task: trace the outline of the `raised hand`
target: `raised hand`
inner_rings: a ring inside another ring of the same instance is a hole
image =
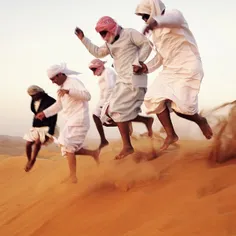
[[[80,28],[76,27],[74,32],[79,39],[82,40],[84,38],[84,34],[82,30]]]

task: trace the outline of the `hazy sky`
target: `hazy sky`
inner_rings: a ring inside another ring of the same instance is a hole
[[[31,125],[32,119],[32,114],[30,110],[30,98],[25,91],[29,85],[36,84],[44,88],[49,95],[56,97],[57,86],[51,83],[46,74],[46,69],[52,64],[66,62],[69,68],[82,72],[80,78],[91,93],[90,111],[92,111],[98,98],[98,88],[96,79],[88,69],[87,66],[92,57],[74,34],[74,29],[77,25],[82,28],[84,32],[94,43],[100,45],[104,42],[95,31],[95,25],[100,16],[109,15],[116,19],[121,26],[134,28],[141,31],[144,25],[143,21],[133,13],[139,0],[123,0],[115,1],[101,0],[97,1],[93,0],[49,0],[45,1],[25,0],[2,0],[0,4],[0,19],[1,23],[0,34],[0,40],[1,50],[0,54],[1,72],[1,83],[0,102],[1,106],[0,121],[0,134],[17,135],[23,135]],[[236,51],[236,36],[235,29],[236,17],[235,13],[236,5],[235,0],[216,1],[210,0],[186,1],[188,0],[165,0],[166,8],[177,8],[182,11],[197,41],[202,58],[205,74],[199,97],[200,108],[211,107],[235,99],[236,83],[235,57]],[[149,85],[153,80],[158,72],[154,72],[149,77]],[[108,66],[112,61],[108,59]]]

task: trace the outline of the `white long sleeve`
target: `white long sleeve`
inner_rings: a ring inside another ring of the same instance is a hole
[[[98,58],[102,58],[110,54],[110,53],[106,45],[104,45],[100,47],[97,46],[92,43],[91,40],[85,37],[82,40],[82,42],[90,53],[95,57]]]
[[[154,17],[159,26],[159,28],[179,28],[183,27],[186,23],[186,22],[182,14],[179,10],[173,9],[175,10],[165,11],[167,12],[163,15],[158,16]]]
[[[90,101],[91,97],[90,93],[87,90],[82,83],[79,80],[75,80],[73,84],[73,88],[70,88],[69,91],[69,97],[70,95],[73,99],[83,101]]]
[[[148,73],[151,73],[157,69],[161,66],[162,66],[162,61],[163,59],[159,53],[157,51],[157,53],[153,59],[149,61],[146,65],[148,69]]]
[[[76,126],[84,125],[87,126],[89,125],[89,112],[88,101],[91,97],[89,92],[87,90],[83,84],[78,78],[74,77],[67,76],[67,78],[64,83],[60,86],[60,90],[61,89],[69,90],[69,94],[65,94],[65,95],[57,99],[57,102],[53,105],[44,111],[46,116],[50,116],[61,111],[61,114],[67,124],[67,125]]]
[[[139,48],[138,55],[133,63],[133,65],[136,65],[141,66],[139,62],[139,61],[143,62],[147,59],[150,54],[152,50],[150,43],[148,38],[139,32],[135,30],[132,30],[131,33],[131,39],[134,44]]]
[[[86,101],[90,101],[91,97],[90,93],[89,92],[85,90],[83,91],[76,89],[70,89],[69,94],[70,96],[76,100]]]
[[[58,97],[57,101],[52,105],[43,111],[45,115],[47,118],[52,116],[56,114],[62,110],[62,104],[60,98]]]

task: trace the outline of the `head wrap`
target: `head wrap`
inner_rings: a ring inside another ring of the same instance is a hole
[[[103,61],[99,59],[93,59],[89,64],[89,68],[96,68],[103,67],[106,62],[107,61]]]
[[[107,61],[102,61],[99,59],[93,59],[89,64],[89,68],[92,69],[92,68],[96,68],[95,75],[100,76],[105,68],[104,65],[106,62]]]
[[[71,75],[76,75],[81,74],[81,73],[74,71],[68,69],[66,65],[66,63],[60,63],[62,64],[57,64],[53,65],[49,68],[47,70],[47,74],[49,78],[51,78],[60,73],[62,73],[66,75],[66,76]]]
[[[39,93],[44,93],[45,91],[40,87],[36,85],[34,85],[30,86],[27,90],[28,94],[31,96],[35,95]]]
[[[117,32],[118,26],[119,26],[114,19],[108,16],[102,16],[104,17],[100,18],[96,25],[95,29],[97,32],[106,31],[107,31],[115,35]]]
[[[150,16],[147,22],[148,24],[151,23],[152,19],[153,18],[162,14],[162,13],[165,8],[165,7],[164,3],[160,0],[141,0],[140,4],[138,5],[136,9],[135,14],[139,15],[146,14],[150,15]]]

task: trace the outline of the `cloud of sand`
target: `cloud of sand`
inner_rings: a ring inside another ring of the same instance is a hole
[[[207,111],[202,111],[202,114],[207,117],[207,118],[211,124],[214,133],[214,137],[209,157],[211,161],[212,160],[221,163],[233,158],[236,157],[236,121],[235,123],[236,117],[236,100],[231,102],[225,103],[220,106],[214,108],[214,109]]]

